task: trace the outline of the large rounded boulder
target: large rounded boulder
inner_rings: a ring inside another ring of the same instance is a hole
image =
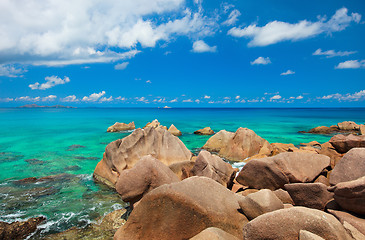
[[[178,137],[174,136],[169,132],[162,128],[157,128],[149,127],[145,129],[137,129],[131,134],[125,138],[114,141],[107,145],[102,160],[97,165],[94,172],[95,179],[105,183],[113,187],[117,181],[121,171],[132,168],[143,156],[150,155],[157,159],[166,165],[170,165],[177,162],[188,161],[192,158],[192,154],[186,147]]]
[[[221,130],[208,139],[208,140],[202,148],[207,150],[211,152],[218,152],[224,147],[227,145],[229,140],[235,135],[233,132],[229,132],[225,130]]]
[[[221,148],[219,155],[229,160],[234,161],[241,161],[249,157],[259,154],[270,155],[272,150],[272,147],[268,141],[264,139],[259,136],[253,131],[247,128],[239,128],[231,139],[229,139],[226,145]]]
[[[139,239],[162,240],[175,240],[188,239],[196,235],[208,227],[217,227],[230,234],[242,239],[242,231],[243,227],[248,221],[244,215],[238,211],[240,209],[236,195],[225,187],[210,178],[202,177],[190,177],[180,182],[163,185],[146,194],[132,212],[126,224],[117,231],[114,237],[117,240],[134,240]]]
[[[338,153],[345,153],[349,151],[350,149],[355,148],[364,148],[365,146],[365,135],[355,135],[351,134],[346,136],[344,135],[336,135],[331,138],[329,142],[331,143]]]
[[[243,230],[244,239],[247,240],[298,240],[301,230],[305,230],[321,237],[327,240],[348,240],[352,239],[348,234],[340,222],[332,215],[319,210],[302,207],[290,207],[292,208],[283,209],[261,215],[248,223]]]
[[[318,154],[299,152],[289,152],[287,153],[281,153],[272,157],[270,157],[259,159],[254,159],[248,162],[242,169],[236,179],[241,184],[252,188],[259,189],[267,188],[273,190],[283,188],[285,184],[292,183],[302,183],[311,182],[326,168],[330,165],[330,157]]]

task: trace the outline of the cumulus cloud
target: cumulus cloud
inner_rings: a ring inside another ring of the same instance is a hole
[[[46,102],[49,101],[53,101],[58,97],[55,95],[48,95],[50,96],[43,97],[42,100],[42,101]]]
[[[202,40],[198,40],[193,43],[193,47],[192,51],[196,53],[209,52],[216,52],[217,50],[217,46],[212,46],[212,47],[208,45]]]
[[[10,102],[14,101],[14,98],[10,98],[8,97],[6,98],[0,98],[0,102]]]
[[[234,9],[229,15],[227,20],[222,23],[224,25],[230,26],[235,24],[238,20],[238,17],[242,14],[236,9]]]
[[[62,102],[78,102],[79,101],[75,95],[70,95],[66,97],[61,99]]]
[[[326,56],[328,58],[339,56],[349,56],[349,55],[357,53],[357,51],[338,51],[332,50],[322,51],[322,49],[318,48],[313,54],[313,55],[322,56]]]
[[[349,61],[342,62],[338,64],[335,68],[338,69],[352,69],[365,68],[365,60],[347,60]]]
[[[36,102],[40,101],[41,98],[39,96],[37,97],[21,96],[23,97],[18,97],[14,100],[17,101],[21,101],[32,102]]]
[[[145,82],[150,84],[153,83],[149,80],[148,80]]]
[[[251,61],[251,65],[266,65],[271,63],[271,61],[269,57],[259,57],[256,59],[252,62]]]
[[[271,97],[270,100],[278,100],[282,98],[280,95],[275,95]]]
[[[361,90],[361,91],[353,93],[354,94],[346,93],[348,94],[343,94],[337,93],[324,96],[319,98],[320,99],[327,100],[332,99],[340,101],[351,101],[349,102],[356,101],[360,101],[365,100],[365,90]]]
[[[234,98],[236,99],[240,99],[240,96],[238,95]]]
[[[113,97],[111,95],[109,98],[105,97],[102,98],[98,101],[101,102],[109,102],[113,101]]]
[[[2,1],[0,9],[0,54],[2,58],[0,63],[6,63],[15,62],[50,66],[102,62],[111,62],[132,57],[139,52],[138,48],[154,47],[158,41],[169,41],[180,35],[197,38],[212,35],[217,27],[217,18],[206,16],[200,6],[191,6],[195,9],[187,8],[184,0],[127,0],[123,1],[103,0],[88,1],[84,0],[75,0],[70,8],[68,2],[48,0],[41,1],[30,0],[25,3],[17,1]]]
[[[295,98],[298,100],[303,99],[303,96],[300,95]]]
[[[117,70],[122,70],[126,69],[127,65],[128,67],[129,62],[125,62],[118,64],[114,66],[114,69]]]
[[[70,82],[70,81],[69,77],[65,76],[64,79],[59,78],[61,77],[55,76],[48,76],[44,78],[46,82],[41,84],[39,82],[33,83],[35,84],[30,84],[29,87],[33,90],[45,90],[53,87],[57,85],[61,85]]]
[[[315,22],[313,22],[306,20],[299,21],[298,23],[290,23],[279,21],[272,21],[261,27],[254,24],[252,24],[244,28],[240,28],[234,27],[228,31],[228,34],[235,37],[245,37],[251,39],[248,45],[252,47],[257,46],[266,46],[284,41],[296,41],[316,36],[325,32],[330,33],[344,30],[347,27],[353,22],[359,23],[361,19],[361,15],[357,13],[352,13],[348,15],[348,8],[341,8],[326,22],[324,17]]]
[[[287,75],[291,75],[296,73],[295,72],[291,70],[287,70],[287,71],[280,74],[281,75],[285,75],[283,76]]]
[[[185,100],[181,101],[183,102],[193,102],[193,100],[191,99],[187,99]]]
[[[26,70],[22,68],[15,67],[14,65],[8,64],[0,64],[0,76],[12,77],[13,78],[18,77],[22,77],[22,74],[27,71],[28,70]]]
[[[94,93],[88,96],[84,96],[82,99],[82,101],[89,102],[94,102],[98,101],[101,97],[105,95],[105,91],[103,91],[99,93]]]
[[[205,94],[204,99],[210,99],[211,97],[207,95],[206,96]]]
[[[169,102],[172,103],[178,102],[178,99],[176,98],[172,100]]]

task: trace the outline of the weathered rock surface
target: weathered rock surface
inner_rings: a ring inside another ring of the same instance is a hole
[[[327,186],[331,186],[330,185],[328,178],[323,175],[319,175],[315,180],[314,183],[321,183]]]
[[[191,176],[203,176],[211,178],[221,184],[229,188],[232,187],[236,172],[229,163],[225,162],[219,157],[217,155],[213,155],[207,151],[202,150],[195,161],[194,167],[191,170]]]
[[[325,155],[329,157],[330,157],[331,161],[331,168],[333,169],[334,167],[343,156],[343,154],[338,153],[332,145],[331,143],[327,142],[322,144],[320,149],[317,150],[318,153],[321,154]]]
[[[319,134],[323,134],[327,135],[328,134],[332,134],[340,131],[337,126],[333,126],[329,127],[325,126],[319,126],[314,128],[307,131],[299,131],[299,133],[306,133]]]
[[[248,219],[251,220],[265,213],[271,212],[279,209],[283,209],[284,207],[283,203],[281,201],[272,191],[267,189],[263,189],[255,193],[250,194],[245,197],[239,199],[239,204],[243,212]]]
[[[294,205],[294,201],[293,200],[287,191],[286,191],[282,189],[278,189],[273,192],[284,204],[290,204]]]
[[[365,135],[365,126],[363,123],[361,126],[360,124],[359,131],[360,135]]]
[[[252,188],[259,189],[267,188],[268,189],[275,190],[279,188],[283,188],[285,184],[292,183],[299,183],[312,182],[322,171],[330,165],[330,158],[324,155],[298,152],[281,153],[275,156],[261,159],[255,159],[248,162],[242,169],[236,179],[241,184]]]
[[[316,141],[312,141],[308,143],[300,143],[300,145],[304,146],[319,147],[322,145],[318,142]]]
[[[359,130],[359,125],[352,121],[343,121],[345,122],[341,122],[337,124],[338,128],[341,130],[349,131],[354,130]]]
[[[107,132],[116,132],[129,130],[133,130],[135,129],[135,125],[134,122],[128,123],[130,124],[116,122],[115,124],[109,127],[108,126]]]
[[[202,177],[190,177],[180,182],[163,185],[146,194],[132,212],[126,224],[117,231],[114,238],[117,240],[132,239],[168,240],[181,239],[188,239],[196,235],[208,227],[216,227],[241,239],[243,226],[248,222],[247,218],[239,212],[239,206],[236,195],[220,184],[210,178]]]
[[[345,182],[355,180],[361,177],[365,176],[365,148],[353,148],[346,153],[343,157],[335,166],[331,173],[329,180],[331,185],[335,185],[341,182]]]
[[[325,240],[325,239],[317,235],[305,230],[300,230],[299,235],[299,240]]]
[[[302,206],[315,209],[324,210],[327,203],[333,198],[333,194],[327,190],[327,186],[321,183],[295,183],[293,184],[287,184],[284,186],[293,200],[296,207],[297,206]]]
[[[353,226],[347,222],[345,221],[343,224],[344,227],[351,237],[355,240],[361,240],[365,239],[365,235],[363,234]]]
[[[259,136],[253,131],[247,128],[239,128],[234,134],[233,138],[229,139],[226,145],[220,150],[219,155],[229,160],[234,161],[241,161],[249,157],[259,154],[270,155],[272,150],[272,148],[269,142]]]
[[[169,166],[169,167],[178,177],[181,180],[185,179],[191,176],[191,169],[194,167],[195,163],[194,161],[183,161],[181,162],[174,163],[170,165]]]
[[[365,146],[365,135],[355,135],[351,134],[346,136],[344,135],[336,135],[331,138],[329,142],[331,143],[338,153],[345,153],[349,151],[350,149],[355,148],[364,148]]]
[[[182,134],[180,130],[179,130],[172,124],[168,130],[169,132],[175,136],[181,136]]]
[[[290,207],[292,208],[283,209],[261,215],[248,223],[243,230],[244,240],[260,240],[264,239],[269,240],[297,240],[301,230],[305,230],[321,237],[327,240],[350,240],[351,238],[342,225],[334,216],[319,210],[302,207]]]
[[[294,146],[294,144],[275,143],[271,143],[272,149],[272,153],[271,155],[273,156],[283,152],[295,152],[293,151],[298,150],[298,148]]]
[[[42,222],[46,220],[44,217],[38,217],[34,218],[31,218],[25,221],[21,222],[17,221],[12,223],[0,222],[0,239],[5,240],[19,240],[24,239],[32,233],[36,231],[38,225],[42,223]]]
[[[159,121],[156,119],[151,122],[149,122],[142,128],[144,129],[149,127],[156,128],[160,126],[161,125]]]
[[[164,184],[168,184],[180,181],[180,180],[169,167],[164,164],[160,161],[149,155],[143,157],[130,169],[125,170],[121,172],[116,185],[116,189],[119,194],[124,202],[129,202],[132,204],[140,200],[145,194],[158,187]]]
[[[355,213],[365,215],[365,176],[363,177],[353,181],[343,182],[339,183],[333,187],[335,201],[344,209]]]
[[[202,148],[207,150],[211,152],[218,152],[224,147],[227,145],[229,140],[235,135],[233,132],[229,132],[225,130],[221,130],[208,139],[208,140]]]
[[[353,214],[343,211],[335,210],[331,209],[327,209],[327,211],[333,215],[343,224],[345,221],[349,223],[353,226],[363,234],[365,235],[365,218],[362,218]]]
[[[184,161],[190,161],[192,154],[181,141],[178,137],[174,136],[166,130],[159,128],[155,129],[150,127],[145,129],[137,129],[131,134],[125,138],[114,141],[107,145],[103,158],[96,167],[94,173],[94,177],[98,180],[108,184],[114,186],[121,172],[126,169],[132,168],[139,160],[142,156],[150,155],[156,158],[166,165],[170,165],[173,163]]]
[[[238,240],[240,239],[224,231],[219,228],[213,227],[211,227],[204,230],[195,236],[189,239],[192,240]]]
[[[214,131],[209,127],[205,127],[205,128],[197,130],[198,131],[194,131],[194,134],[201,135],[213,135],[214,133]]]

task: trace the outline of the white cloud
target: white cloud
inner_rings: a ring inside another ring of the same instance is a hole
[[[282,98],[280,95],[275,95],[271,97],[270,100],[278,100]]]
[[[127,99],[124,97],[119,96],[114,99],[121,101],[125,101]]]
[[[32,102],[36,102],[40,101],[41,98],[39,96],[37,97],[31,98],[33,97],[25,96],[21,96],[23,97],[18,97],[14,100],[17,101],[23,101]]]
[[[146,83],[150,83],[148,84],[153,83],[149,80],[147,80]]]
[[[193,47],[192,51],[196,53],[209,52],[216,52],[217,50],[217,46],[212,46],[212,47],[208,45],[202,40],[198,40],[193,43]]]
[[[93,102],[98,101],[101,97],[105,95],[105,91],[103,91],[99,93],[94,93],[89,96],[84,96],[82,99],[82,101],[89,102]]]
[[[113,101],[113,97],[111,96],[108,98],[104,97],[99,100],[99,102],[109,102]]]
[[[48,95],[50,96],[43,97],[42,100],[42,101],[46,102],[49,101],[53,101],[58,97],[55,95]]]
[[[135,97],[136,101],[139,102],[149,103],[148,99],[147,99],[144,97]]]
[[[193,100],[191,99],[187,99],[185,100],[181,101],[183,102],[193,102]]]
[[[240,96],[238,95],[234,98],[236,99],[240,99]]]
[[[22,77],[22,75],[25,71],[26,72],[28,71],[22,68],[18,68],[13,65],[7,64],[0,64],[0,76],[12,77],[13,78],[18,77]]]
[[[280,74],[281,75],[290,75],[295,74],[295,72],[291,70],[287,70],[287,71]]]
[[[39,1],[35,0],[30,0],[25,3],[17,1],[2,1],[0,9],[0,55],[3,56],[0,63],[7,63],[14,62],[50,66],[102,62],[111,62],[127,58],[124,54],[132,57],[140,51],[136,50],[141,47],[154,47],[158,41],[169,41],[180,35],[197,38],[212,35],[217,27],[217,20],[215,16],[206,16],[200,6],[192,6],[192,9],[187,8],[184,0],[126,0],[122,1],[106,0],[89,1],[85,0],[74,0],[71,8],[68,2],[48,0]]]
[[[195,100],[196,103],[200,103],[201,101],[198,99]]]
[[[332,99],[340,101],[351,101],[349,102],[356,101],[360,101],[365,100],[365,90],[361,90],[361,91],[353,93],[354,94],[346,93],[348,94],[343,94],[337,93],[324,96],[319,98],[320,99],[327,100]]]
[[[365,68],[365,60],[347,60],[349,61],[342,62],[338,64],[335,68],[338,69],[350,69]]]
[[[206,96],[205,94],[204,99],[210,99],[211,97],[207,95]]]
[[[122,70],[126,69],[127,65],[128,67],[129,62],[125,62],[118,64],[114,66],[114,69],[117,70]]]
[[[70,78],[65,76],[64,79],[59,78],[61,77],[55,76],[48,76],[46,77],[45,78],[46,82],[41,84],[39,82],[33,83],[35,84],[30,84],[29,87],[33,90],[37,90],[35,89],[41,90],[45,90],[53,87],[57,85],[61,85],[70,82]]]
[[[171,100],[170,103],[174,103],[178,101],[176,97],[175,99]]]
[[[266,65],[271,63],[271,61],[269,57],[263,58],[265,57],[259,57],[256,59],[252,62],[251,61],[251,65]]]
[[[61,99],[62,102],[78,102],[79,101],[75,95],[70,95],[66,97]]]
[[[295,98],[298,100],[303,99],[303,96],[300,95]]]
[[[10,98],[8,97],[6,98],[0,98],[0,102],[9,102],[14,101],[14,98]]]
[[[349,55],[357,53],[357,51],[339,51],[337,52],[334,50],[321,51],[323,50],[319,48],[313,54],[313,55],[326,56],[328,58],[339,56],[349,56]]]
[[[234,9],[229,15],[227,20],[222,23],[224,25],[230,26],[235,24],[238,20],[238,17],[242,14],[236,9]]]
[[[245,37],[251,39],[247,46],[265,46],[284,41],[296,41],[316,36],[324,32],[330,33],[344,30],[352,22],[360,23],[361,15],[357,13],[352,13],[349,16],[347,8],[341,8],[326,22],[323,18],[315,22],[313,22],[306,20],[299,21],[298,23],[290,23],[279,21],[273,21],[268,23],[264,26],[260,27],[255,24],[252,24],[242,29],[240,28],[234,27],[228,31],[228,34],[235,37]]]

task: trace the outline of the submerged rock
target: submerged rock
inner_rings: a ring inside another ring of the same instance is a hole
[[[85,148],[85,146],[77,144],[72,144],[74,145],[69,146],[67,150],[68,151],[73,151],[77,149],[84,148]]]
[[[24,239],[32,233],[36,231],[38,225],[47,219],[44,217],[37,217],[35,218],[31,218],[25,221],[21,222],[17,221],[12,223],[0,222],[0,239],[5,240],[20,240]]]
[[[205,128],[197,130],[198,131],[194,131],[194,134],[201,135],[213,135],[214,133],[214,131],[209,127],[205,127]]]
[[[25,162],[29,163],[31,165],[41,165],[45,163],[46,162],[38,159],[26,159]]]
[[[126,123],[122,123],[116,122],[115,124],[109,127],[108,126],[107,132],[117,132],[122,131],[133,130],[135,129],[135,125],[134,122],[131,122],[127,124]]]
[[[210,178],[202,177],[191,177],[180,182],[163,185],[146,194],[132,212],[126,224],[117,231],[114,237],[115,240],[134,239],[167,240],[188,239],[196,235],[208,227],[217,227],[230,234],[242,239],[242,228],[248,221],[246,217],[238,211],[240,207],[239,206],[236,195],[225,187]]]
[[[167,166],[177,162],[188,161],[192,158],[192,154],[181,141],[178,137],[174,136],[169,132],[161,128],[155,128],[149,127],[145,129],[137,129],[131,134],[125,138],[114,141],[107,145],[103,158],[97,165],[94,172],[94,177],[98,180],[104,182],[110,186],[114,186],[120,174],[123,170],[132,168],[139,160],[142,156],[150,155],[159,160]]]

